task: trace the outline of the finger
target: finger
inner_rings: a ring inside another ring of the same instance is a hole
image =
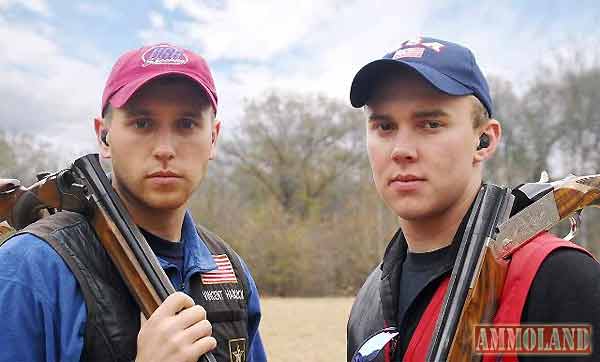
[[[190,346],[192,352],[197,358],[216,348],[217,342],[214,337],[210,336],[211,337],[205,337],[198,340]]]
[[[186,309],[185,309],[179,313],[176,317],[176,322],[179,327],[184,328],[188,328],[194,324],[206,319],[206,311],[201,305],[195,305],[191,307]]]
[[[194,324],[188,328],[184,331],[185,335],[184,336],[185,340],[190,343],[194,343],[199,340],[203,338],[211,336],[212,332],[212,327],[211,323],[207,320],[203,320]]]
[[[175,315],[183,309],[192,307],[195,304],[192,298],[184,293],[180,292],[176,292],[176,293],[169,295],[165,300],[153,313],[150,318],[161,318]]]
[[[143,326],[144,324],[147,320],[143,312],[140,312],[140,326]]]

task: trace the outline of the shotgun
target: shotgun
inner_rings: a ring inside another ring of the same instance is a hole
[[[586,207],[600,207],[600,174],[580,177],[571,176],[559,181],[550,183],[532,183],[524,184],[514,189],[492,185],[484,185],[478,194],[468,219],[468,223],[458,253],[428,352],[427,361],[449,361],[453,362],[480,361],[482,356],[473,353],[473,328],[476,324],[491,323],[497,309],[512,254],[541,232],[547,231],[564,219],[576,217]],[[571,221],[572,231],[569,235],[574,235],[577,222]]]
[[[66,210],[80,213],[86,216],[145,317],[148,318],[169,295],[175,292],[174,288],[147,242],[133,221],[102,169],[97,154],[90,154],[76,159],[70,168],[46,176],[28,188],[22,186],[18,180],[0,180],[0,222],[7,220],[10,225],[18,230],[39,219],[44,209]],[[210,352],[199,358],[203,362],[217,362]]]

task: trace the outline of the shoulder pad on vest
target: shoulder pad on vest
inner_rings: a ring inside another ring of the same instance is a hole
[[[347,348],[348,360],[351,358],[357,348],[371,335],[384,327],[384,321],[382,309],[382,304],[380,299],[381,265],[378,265],[371,273],[359,291],[357,295],[351,310],[347,326]]]

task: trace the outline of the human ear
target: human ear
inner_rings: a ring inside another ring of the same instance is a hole
[[[212,160],[215,158],[216,154],[216,145],[217,141],[220,131],[220,127],[221,123],[219,120],[215,119],[213,122],[211,129],[211,148],[209,156],[209,159]]]
[[[500,142],[502,133],[500,124],[496,119],[491,119],[485,124],[477,129],[477,134],[479,135],[473,161],[474,163],[478,163],[490,158],[491,158]]]
[[[100,148],[100,155],[104,158],[111,158],[110,145],[108,138],[108,132],[109,128],[104,119],[100,117],[96,117],[94,120],[94,127],[97,138],[97,141]]]

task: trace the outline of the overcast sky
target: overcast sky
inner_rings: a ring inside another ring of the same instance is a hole
[[[0,0],[0,130],[28,133],[65,146],[75,155],[96,150],[93,142],[92,119],[99,111],[104,82],[113,63],[122,52],[148,44],[166,41],[194,50],[205,57],[213,69],[220,101],[219,113],[225,133],[235,131],[234,125],[240,121],[244,99],[258,97],[270,88],[307,92],[319,92],[347,101],[351,79],[362,65],[398,47],[404,40],[419,35],[437,37],[466,45],[473,50],[484,73],[505,78],[520,86],[527,85],[541,63],[558,52],[583,44],[599,44],[600,4],[596,1],[475,1],[469,0],[437,1],[267,0],[197,1],[175,0],[88,1]]]

